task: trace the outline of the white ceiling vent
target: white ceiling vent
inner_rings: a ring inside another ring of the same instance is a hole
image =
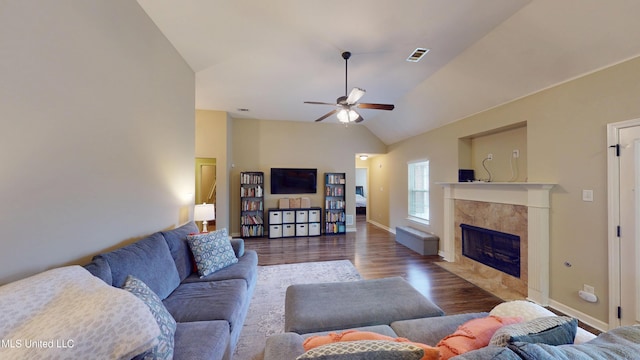
[[[406,60],[409,62],[417,62],[426,54],[430,51],[430,49],[424,48],[416,48],[413,52]]]

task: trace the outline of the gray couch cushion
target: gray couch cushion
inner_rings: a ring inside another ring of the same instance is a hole
[[[285,331],[305,333],[376,325],[389,324],[394,321],[444,315],[443,311],[409,284],[406,280],[399,277],[392,277],[379,279],[344,282],[305,284],[292,285],[287,288],[285,299]]]
[[[232,332],[236,324],[241,324],[243,320],[242,315],[242,310],[246,302],[250,301],[247,294],[247,289],[246,282],[241,279],[232,279],[213,282],[198,282],[181,284],[170,296],[163,300],[167,309],[175,319],[179,322],[206,321],[211,320],[226,320],[229,324]]]
[[[242,257],[245,253],[245,251],[244,240],[240,238],[231,238],[230,241],[235,253],[238,258]]]
[[[93,275],[99,278],[109,285],[112,285],[113,281],[111,270],[107,261],[102,257],[98,255],[94,257],[90,263],[83,267]]]
[[[444,337],[453,333],[459,326],[468,321],[477,318],[481,318],[490,315],[484,311],[479,313],[471,313],[452,315],[434,318],[426,318],[398,321],[391,323],[391,328],[401,337],[407,338],[412,341],[429,345],[434,346]]]
[[[98,255],[108,262],[110,268],[112,273],[113,281],[112,285],[121,288],[124,284],[127,276],[132,275],[142,281],[162,299],[166,298],[180,283],[179,276],[174,262],[164,237],[160,233],[156,233],[137,242],[104,254]]]
[[[230,333],[228,322],[221,320],[216,321],[203,321],[183,323],[178,323],[175,338],[174,359],[187,360],[200,360],[204,359],[211,360],[217,360],[229,358],[230,349],[228,349]]]
[[[238,263],[219,270],[208,276],[202,278],[201,279],[197,273],[193,273],[183,280],[184,283],[215,281],[233,279],[243,279],[246,281],[247,287],[251,287],[257,282],[257,267],[258,257],[256,252],[252,250],[249,250],[244,253],[244,256],[238,257]]]
[[[200,232],[197,226],[193,221],[185,224],[178,228],[161,232],[167,243],[179,275],[180,281],[182,281],[193,272],[194,265],[191,251],[186,241],[187,235]]]

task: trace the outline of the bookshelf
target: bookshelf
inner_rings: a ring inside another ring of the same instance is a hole
[[[264,172],[240,172],[240,197],[241,209],[240,213],[241,219],[241,237],[262,237],[264,234]]]
[[[346,232],[346,227],[345,222],[346,216],[345,211],[346,203],[345,199],[346,173],[325,173],[325,209],[324,213],[325,217],[325,224],[324,228],[325,234],[342,234]]]

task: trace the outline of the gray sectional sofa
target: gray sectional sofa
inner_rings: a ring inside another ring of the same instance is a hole
[[[556,359],[590,360],[597,359],[640,359],[640,325],[617,328],[609,331],[585,343],[555,346],[539,343],[531,343],[519,342],[506,346],[489,346],[450,358],[458,360],[533,360]],[[434,346],[442,339],[451,334],[461,325],[470,320],[486,317],[490,313],[467,313],[399,321],[386,325],[380,325],[358,328],[358,330],[372,332],[392,337],[402,337],[418,343]],[[267,339],[264,360],[293,360],[304,353],[303,344],[308,337],[319,335],[324,335],[330,332],[303,334],[288,332],[282,334],[274,335]]]
[[[575,338],[575,344],[553,345],[540,340],[518,340],[505,346],[490,345],[450,358],[457,360],[480,360],[484,359],[499,360],[531,360],[554,359],[591,360],[596,359],[640,359],[640,325],[619,327],[596,336],[579,328],[571,333]],[[490,313],[484,312],[439,316],[396,321],[389,324],[375,325],[358,328],[356,330],[372,332],[391,337],[402,337],[414,342],[434,346],[442,339],[455,332],[458,327],[474,319],[481,319],[491,315],[498,316],[517,316],[526,321],[534,321],[554,314],[538,305],[524,301],[512,301],[498,305]],[[264,356],[264,360],[293,360],[305,353],[303,343],[310,337],[326,335],[331,332],[338,333],[348,329],[302,334],[287,332],[271,336],[267,340]],[[541,332],[545,338],[553,336],[546,332]]]
[[[91,263],[84,266],[87,270],[113,287],[122,287],[128,275],[132,275],[143,281],[148,287],[156,293],[178,324],[175,334],[174,359],[178,360],[191,359],[230,359],[236,346],[257,280],[257,252],[244,249],[244,241],[240,239],[231,239],[231,244],[238,259],[237,263],[224,268],[204,278],[199,278],[187,240],[187,235],[199,232],[195,223],[191,222],[173,230],[158,232],[134,243],[94,257]]]

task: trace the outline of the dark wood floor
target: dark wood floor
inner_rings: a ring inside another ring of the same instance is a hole
[[[351,232],[342,235],[301,238],[271,239],[264,238],[246,239],[245,248],[257,250],[259,257],[259,265],[267,265],[349,259],[365,279],[371,279],[395,276],[402,276],[423,294],[443,309],[448,314],[482,311],[489,311],[502,300],[434,264],[442,259],[437,256],[422,256],[395,242],[394,234],[365,222],[363,217],[358,215],[357,232]]]

